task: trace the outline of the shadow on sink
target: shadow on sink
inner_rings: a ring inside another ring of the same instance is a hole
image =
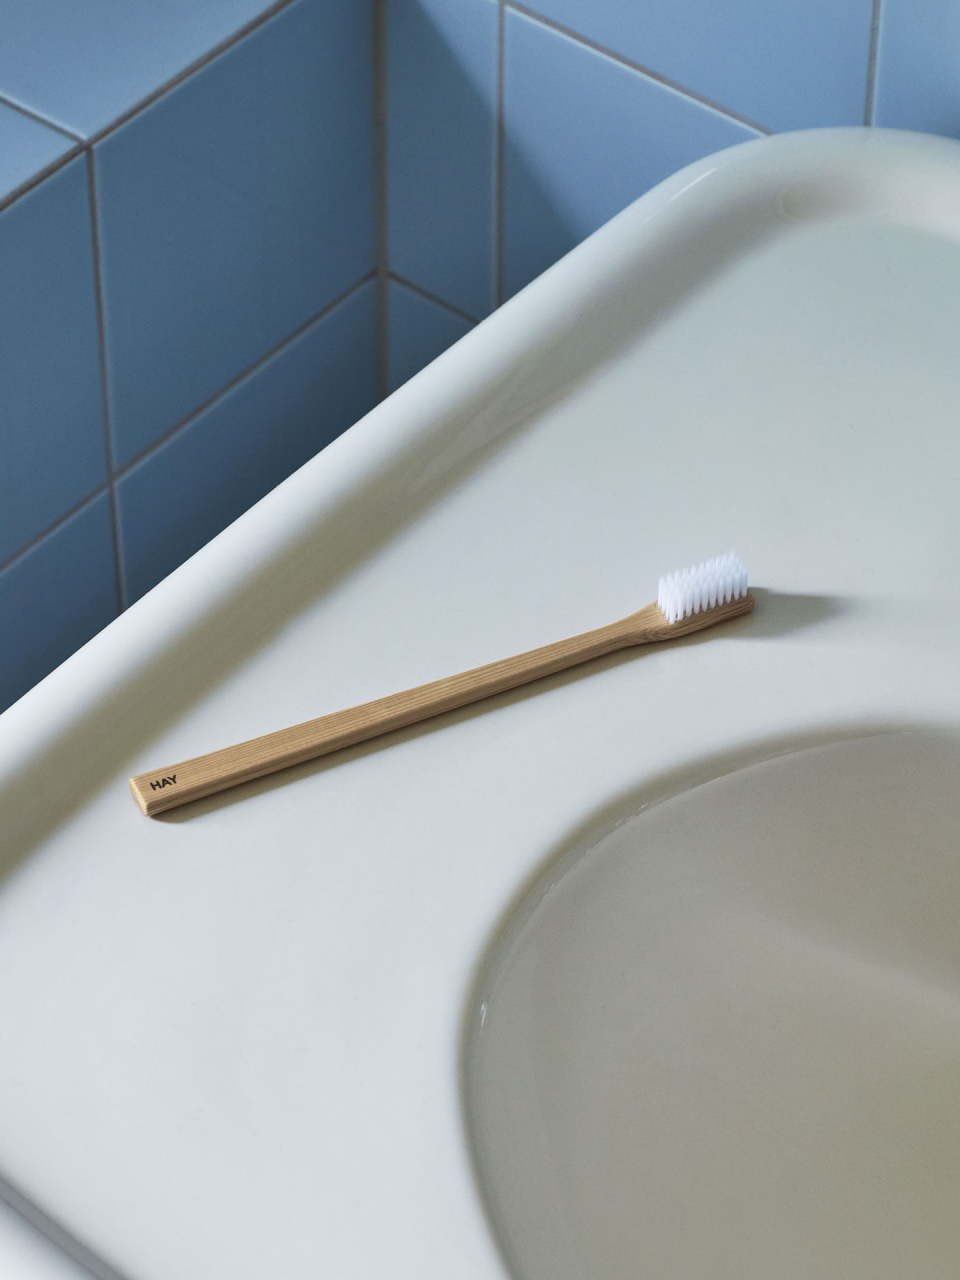
[[[513,909],[485,957],[467,1013],[462,1062],[464,1106],[478,1183],[505,1260],[519,1280],[769,1280],[869,1275],[876,1280],[937,1280],[954,1273],[960,1240],[956,1195],[960,1170],[960,735],[902,729],[820,743],[736,768],[681,791],[679,783],[624,798],[562,851]]]

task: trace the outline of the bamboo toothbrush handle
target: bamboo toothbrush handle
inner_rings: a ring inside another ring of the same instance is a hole
[[[675,638],[750,611],[754,600],[748,592],[745,597],[670,624],[655,604],[607,626],[345,710],[339,711],[131,778],[129,786],[143,813],[148,816],[432,717],[626,647]]]

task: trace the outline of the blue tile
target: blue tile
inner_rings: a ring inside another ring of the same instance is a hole
[[[85,161],[80,156],[0,212],[0,434],[0,564],[106,481],[106,466],[91,235]]]
[[[134,467],[117,483],[125,582],[128,602],[138,598],[371,408],[376,402],[376,291],[373,282],[364,285]]]
[[[204,0],[187,3],[160,3],[150,0],[4,0],[0,48],[0,93],[74,133],[90,137],[230,36],[269,7],[265,0]]]
[[[69,138],[0,102],[0,201],[76,145]]]
[[[864,116],[873,0],[680,0],[537,0],[536,12],[770,130],[863,124]]]
[[[505,37],[504,294],[511,295],[654,184],[696,159],[757,136],[754,131],[529,19],[508,11]]]
[[[874,123],[881,126],[914,130],[960,138],[960,1],[952,0],[884,0],[881,15],[875,88]]]
[[[391,392],[417,373],[473,327],[473,323],[395,281],[390,281],[388,301],[388,379]]]
[[[96,146],[111,408],[115,443],[120,463],[130,460],[370,271],[375,263],[371,24],[370,8],[350,0],[299,0]]]
[[[497,60],[497,6],[494,0],[388,0],[387,59],[387,153],[390,269],[476,318],[487,314],[496,304],[494,272]]]
[[[117,612],[112,530],[108,495],[99,495],[29,549],[0,574],[0,710],[6,708],[112,620]]]

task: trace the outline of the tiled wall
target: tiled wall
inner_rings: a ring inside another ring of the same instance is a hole
[[[186,5],[18,0],[5,7],[0,48],[0,679],[0,710],[375,403],[377,396],[373,6],[351,0],[211,0]]]
[[[539,0],[535,8],[509,0],[279,0],[194,0],[188,5],[10,0],[0,46],[0,709],[313,453],[627,203],[680,167],[714,150],[778,130],[873,123],[960,136],[960,0]]]
[[[960,0],[540,0],[530,5],[508,0],[386,0],[389,17],[387,66],[389,265],[398,278],[430,295],[437,311],[480,319],[649,187],[690,162],[723,147],[777,131],[824,126],[873,124],[960,136]]]
[[[471,317],[481,318],[653,184],[705,154],[780,129],[863,123],[868,116],[877,21],[874,0],[553,0],[541,0],[534,8],[504,0],[387,0],[390,18],[388,50],[390,267],[400,276]]]

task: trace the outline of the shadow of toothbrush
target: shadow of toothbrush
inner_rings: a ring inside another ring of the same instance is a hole
[[[751,636],[758,638],[774,638],[809,628],[841,616],[857,612],[861,602],[851,597],[777,592],[769,589],[750,587],[757,604],[749,619]],[[708,632],[702,638],[709,638]]]

